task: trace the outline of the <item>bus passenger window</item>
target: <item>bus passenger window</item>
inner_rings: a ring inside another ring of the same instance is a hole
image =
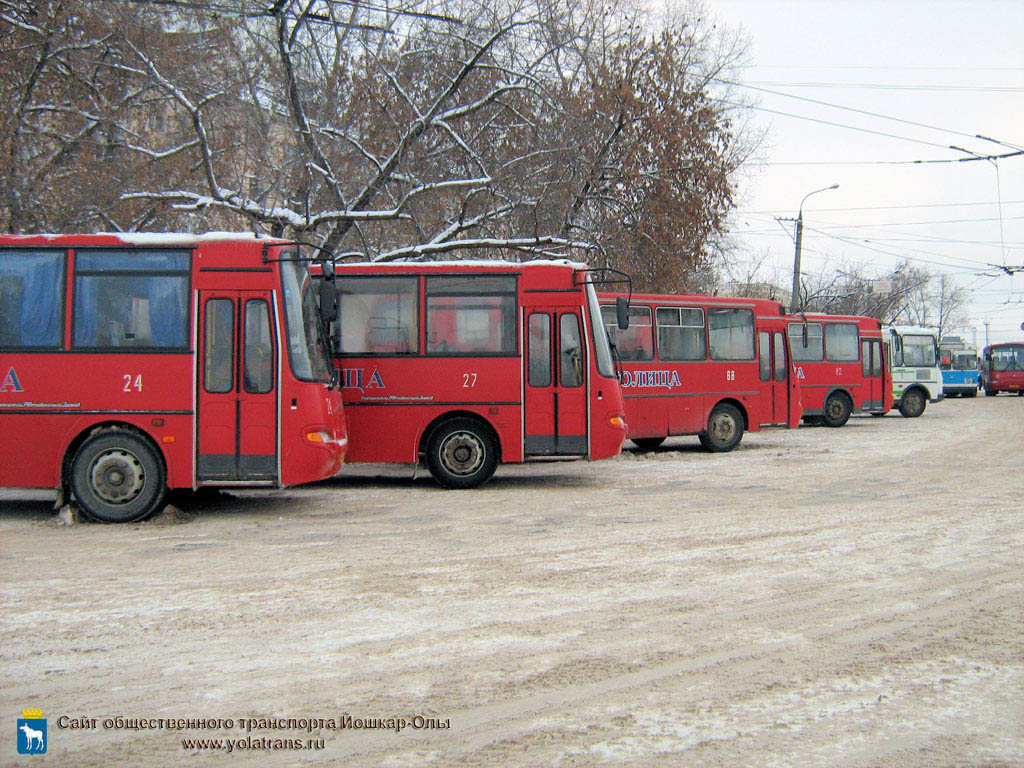
[[[827,360],[831,362],[855,362],[858,358],[858,348],[859,332],[856,324],[850,323],[826,323],[825,328],[825,347]]]
[[[759,380],[765,382],[771,380],[772,372],[772,363],[770,355],[770,333],[767,331],[762,331],[758,333],[759,339]]]
[[[530,315],[528,325],[529,329],[528,350],[528,382],[530,386],[539,387],[546,387],[551,385],[551,324],[549,314],[535,313]]]
[[[656,316],[657,324],[658,356],[661,361],[689,361],[706,359],[706,337],[704,325],[704,313],[702,309],[694,308],[668,308],[662,307],[657,309]]]
[[[247,393],[269,393],[273,388],[273,346],[271,336],[271,329],[267,301],[261,300],[247,300],[245,308],[244,351],[244,388]]]
[[[0,348],[58,347],[62,340],[63,315],[64,251],[29,251],[17,250],[0,252]]]
[[[188,344],[190,253],[181,251],[91,250],[76,253],[73,299],[73,321],[72,346],[78,348],[147,348],[184,349]]]
[[[780,332],[773,333],[774,343],[774,376],[776,382],[787,381],[789,369],[784,341],[784,335]]]
[[[709,343],[711,351],[711,358],[715,360],[753,360],[755,356],[754,351],[754,332],[753,311],[746,309],[723,309],[709,309]]]
[[[482,274],[453,277],[439,276],[426,278],[426,353],[456,354],[513,354],[517,352],[516,313],[517,285],[515,276]]]
[[[582,348],[578,318],[576,314],[565,313],[560,316],[559,332],[560,336],[560,384],[564,387],[577,387],[581,385],[583,380],[583,365]]]
[[[333,334],[337,350],[342,354],[370,354],[393,355],[418,354],[419,348],[418,277],[345,276],[336,278],[339,294],[339,317]]]
[[[211,299],[205,304],[204,365],[204,387],[208,393],[226,393],[233,390],[234,348],[234,301],[227,299]]]
[[[822,333],[822,325],[818,323],[806,323],[807,337],[807,344],[804,346],[804,323],[798,322],[789,323],[788,330],[792,357],[795,362],[819,362],[824,360],[824,349]]]

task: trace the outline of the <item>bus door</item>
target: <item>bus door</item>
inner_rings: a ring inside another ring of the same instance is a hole
[[[528,307],[525,312],[524,398],[524,452],[529,455],[586,455],[588,450],[587,375],[588,366],[581,314],[578,307]]]
[[[880,340],[863,339],[861,344],[862,376],[864,380],[866,406],[872,409],[881,409],[884,405],[884,378],[882,374],[882,352]]]
[[[765,385],[764,393],[769,403],[764,411],[772,424],[779,425],[788,424],[789,418],[790,378],[790,368],[787,349],[783,332],[759,331],[759,361],[760,379]]]
[[[268,291],[233,291],[211,290],[200,292],[197,441],[197,475],[199,481],[277,481],[277,414],[276,345],[273,320],[273,295]]]

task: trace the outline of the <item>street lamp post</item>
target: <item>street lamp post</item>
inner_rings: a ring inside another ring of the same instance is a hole
[[[802,217],[802,206],[810,196],[822,192],[839,188],[838,183],[827,187],[813,191],[805,195],[799,206],[796,222],[795,249],[793,278],[791,300],[791,311],[796,312],[802,309],[802,302],[800,298],[800,283],[801,261],[802,235],[803,226]]]

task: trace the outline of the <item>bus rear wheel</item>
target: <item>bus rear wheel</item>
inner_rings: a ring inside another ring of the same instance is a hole
[[[905,417],[910,418],[916,418],[923,414],[927,402],[922,392],[918,389],[914,389],[904,393],[899,406],[900,413]]]
[[[631,440],[640,450],[649,451],[656,449],[665,441],[666,437],[649,437],[647,438],[631,438]]]
[[[701,445],[710,452],[729,452],[738,445],[743,435],[744,425],[742,416],[735,406],[727,403],[716,405],[709,416],[707,430],[698,435]]]
[[[76,452],[71,464],[70,479],[71,489],[79,505],[86,514],[100,522],[111,523],[126,523],[139,521],[156,512],[162,504],[166,491],[166,472],[162,459],[147,441],[136,435],[122,430],[104,430],[88,438]]]
[[[852,412],[852,404],[849,398],[845,395],[839,392],[834,392],[826,399],[823,410],[822,418],[822,422],[827,426],[835,428],[841,427],[846,424]]]
[[[998,394],[998,390],[991,389],[986,387],[984,391],[985,391],[985,395],[989,397],[995,396]]]
[[[477,422],[468,418],[456,418],[439,425],[431,436],[426,447],[426,460],[430,473],[441,486],[453,489],[468,489],[480,486],[492,476],[498,463],[498,450],[496,441],[487,429]]]

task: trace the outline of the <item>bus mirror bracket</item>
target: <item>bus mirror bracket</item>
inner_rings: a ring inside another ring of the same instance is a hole
[[[624,331],[629,328],[629,303],[627,298],[619,295],[616,299],[616,316],[618,329]]]

